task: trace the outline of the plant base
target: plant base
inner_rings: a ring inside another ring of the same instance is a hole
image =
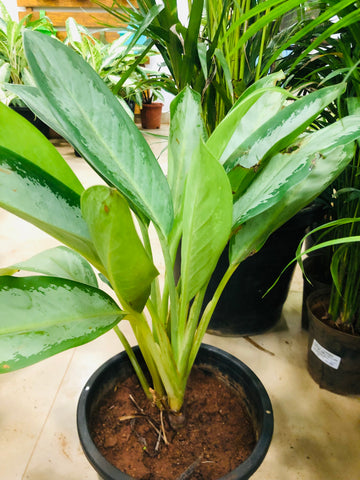
[[[321,318],[328,309],[329,301],[329,290],[320,290],[311,294],[307,300],[309,323],[308,368],[309,373],[320,387],[333,392],[341,394],[360,394],[360,336],[347,334],[325,324]]]

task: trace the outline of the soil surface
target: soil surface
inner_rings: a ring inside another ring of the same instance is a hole
[[[360,336],[360,332],[355,330],[353,324],[349,323],[344,323],[340,317],[335,322],[332,317],[328,311],[329,307],[329,299],[323,300],[318,300],[312,307],[312,312],[314,316],[333,329],[341,331],[341,332],[356,336]]]
[[[93,415],[91,428],[94,441],[101,452],[113,465],[137,480],[217,480],[235,468],[249,456],[256,443],[253,425],[240,394],[227,384],[200,367],[194,367],[189,380],[185,402],[186,425],[176,431],[171,427],[165,414],[163,419],[168,445],[162,439],[159,443],[159,435],[150,422],[159,430],[161,423],[159,410],[147,400],[135,376],[128,379],[108,394]]]

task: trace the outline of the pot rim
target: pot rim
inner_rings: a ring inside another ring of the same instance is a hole
[[[331,292],[330,288],[321,288],[314,291],[310,294],[306,300],[307,307],[312,314],[309,318],[309,320],[322,326],[324,330],[332,333],[336,332],[340,337],[351,339],[358,338],[360,339],[360,335],[348,333],[336,328],[332,327],[325,322],[313,313],[312,306],[313,302],[319,297],[330,298],[330,294]]]
[[[270,399],[262,383],[252,370],[240,360],[236,357],[216,347],[206,344],[202,344],[198,354],[204,354],[211,359],[219,358],[221,362],[226,364],[231,365],[231,372],[240,370],[243,377],[247,379],[254,392],[256,391],[261,405],[261,418],[258,418],[261,430],[254,448],[250,456],[233,470],[218,480],[236,480],[240,475],[244,480],[249,478],[258,468],[264,459],[269,447],[273,433],[274,423],[273,411]],[[88,428],[87,419],[87,413],[93,386],[112,364],[116,363],[128,358],[126,352],[122,351],[105,362],[93,373],[86,383],[81,392],[78,403],[77,412],[77,424],[79,439],[87,459],[103,478],[110,480],[135,480],[135,479],[118,469],[105,459],[99,451],[93,441]],[[195,365],[204,365],[205,361],[195,361]],[[132,349],[139,352],[139,347],[137,346]]]

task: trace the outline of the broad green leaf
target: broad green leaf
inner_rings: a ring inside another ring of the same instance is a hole
[[[326,156],[327,152],[339,146],[354,142],[360,135],[360,116],[352,115],[329,126],[304,137],[290,147],[290,151],[273,156],[262,171],[257,175],[244,194],[234,203],[233,214],[233,222],[236,227],[266,210],[278,203],[290,188],[307,178],[314,167],[322,156]]]
[[[178,215],[181,209],[185,180],[191,164],[192,154],[199,146],[200,142],[206,140],[206,132],[202,117],[201,104],[201,99],[199,94],[187,87],[179,94],[175,98],[172,102],[170,107],[171,119],[169,136],[168,155],[168,180],[172,192],[175,214]]]
[[[158,273],[139,238],[135,228],[130,210],[126,201],[115,189],[110,189],[105,186],[94,186],[85,191],[81,200],[81,204],[83,215],[88,225],[95,246],[106,270],[108,278],[125,309],[127,305],[137,311],[142,311],[150,293],[151,283]]]
[[[0,103],[0,145],[8,149],[29,160],[60,181],[80,195],[84,189],[80,182],[68,165],[55,148],[33,125],[11,109]],[[21,132],[21,142],[19,138],[19,132]]]
[[[249,168],[254,166],[266,158],[288,147],[295,138],[306,129],[324,108],[341,94],[345,88],[345,83],[333,86],[324,88],[314,92],[290,104],[264,123],[245,140],[228,158],[224,165],[226,171],[230,171],[234,167],[239,164],[244,167]]]
[[[239,227],[237,234],[232,237],[230,247],[230,263],[235,264],[240,262],[249,255],[260,249],[270,234],[282,225],[293,216],[317,197],[327,186],[331,184],[351,160],[354,154],[354,144],[348,143],[320,153],[317,157],[315,162],[309,170],[309,175],[284,193],[281,198],[270,208],[250,219]]]
[[[80,253],[102,272],[102,267],[91,240],[87,226],[81,215],[79,194],[74,191],[47,173],[38,166],[14,153],[0,146],[0,206],[31,223]]]
[[[42,252],[23,262],[18,263],[6,268],[0,268],[0,275],[9,275],[11,270],[14,273],[21,270],[44,274],[50,276],[54,276],[75,281],[96,287],[98,287],[98,283],[94,271],[86,260],[76,252],[63,246],[59,246]]]
[[[105,292],[90,286],[64,279],[40,276],[30,277],[0,277],[0,298],[1,308],[0,331],[0,373],[5,373],[25,367],[63,351],[91,341],[112,328],[122,319],[123,313],[115,302]]]
[[[32,111],[39,118],[56,132],[64,138],[66,134],[62,127],[56,119],[55,116],[56,112],[52,110],[52,107],[41,93],[37,87],[33,86],[23,85],[7,84],[7,89],[19,97]]]
[[[228,240],[231,228],[232,198],[230,184],[223,168],[214,158],[203,143],[194,154],[188,176],[185,189],[183,213],[183,234],[181,248],[181,269],[182,293],[183,301],[189,302],[192,298],[208,280],[216,265],[218,259]]]
[[[109,184],[116,187],[142,215],[151,220],[167,235],[172,228],[173,214],[170,190],[165,177],[150,148],[141,133],[103,81],[89,65],[74,51],[55,39],[33,32],[26,31],[24,35],[25,52],[35,81],[41,94],[46,98],[47,104],[51,104],[56,120],[61,126],[66,138],[74,147]]]
[[[239,104],[243,102],[246,97],[252,94],[257,90],[262,89],[267,89],[271,90],[271,87],[276,87],[277,83],[285,79],[285,74],[282,70],[269,74],[261,78],[248,87],[246,89],[237,100],[234,104],[230,111],[238,107]],[[289,92],[286,93],[290,94]]]
[[[245,96],[242,101],[238,103],[217,127],[207,142],[207,146],[220,163],[224,164],[234,151],[236,152],[240,145],[268,120],[272,118],[282,107],[286,98],[290,94],[283,89],[265,86],[264,88],[253,89],[251,93]]]

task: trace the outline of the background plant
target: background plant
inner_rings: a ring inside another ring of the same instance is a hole
[[[303,93],[307,93],[343,80],[347,85],[345,93],[329,105],[323,113],[318,125],[331,124],[349,113],[359,112],[360,104],[360,23],[360,9],[357,2],[352,2],[337,13],[337,18],[326,25],[321,25],[298,43],[290,48],[289,56],[280,62],[279,67],[284,68],[287,73],[287,84]],[[330,300],[329,312],[332,319],[350,330],[359,332],[359,324],[360,284],[359,280],[360,262],[360,245],[356,240],[360,233],[358,220],[360,209],[360,165],[359,146],[357,145],[352,160],[343,172],[320,197],[317,202],[321,207],[320,221],[325,222],[334,221],[326,228],[317,230],[312,234],[320,242],[327,241],[327,249],[322,252],[328,257],[325,263],[331,271],[333,282]],[[337,8],[340,2],[331,0],[320,6],[322,10]],[[314,38],[311,52],[309,45]],[[348,242],[339,241],[348,237]]]
[[[90,341],[111,328],[115,329],[126,349],[147,395],[154,400],[147,381],[118,325],[121,320],[129,320],[149,370],[157,404],[176,413],[181,411],[187,380],[216,304],[227,282],[242,260],[259,249],[271,233],[312,200],[347,164],[354,154],[354,140],[360,136],[360,117],[355,114],[318,131],[306,132],[309,125],[346,87],[341,83],[298,99],[275,85],[282,77],[279,73],[265,77],[246,90],[224,120],[208,138],[203,120],[200,95],[187,87],[171,103],[168,174],[166,178],[144,138],[99,76],[79,55],[58,41],[28,30],[24,35],[25,49],[36,87],[10,85],[41,119],[66,138],[106,183],[84,190],[76,176],[48,140],[10,109],[0,104],[0,205],[42,229],[67,246],[47,251],[25,262],[1,269],[0,300],[2,311],[0,323],[0,371],[7,372],[28,365],[66,349]],[[229,267],[202,314],[201,307],[208,282],[220,255],[230,238]],[[160,290],[149,232],[150,223],[154,228],[162,251],[165,267],[164,287]],[[101,290],[90,263],[113,289],[114,298]],[[174,263],[181,240],[181,274],[178,282],[174,276]],[[43,274],[27,277],[12,276],[18,269]],[[20,142],[17,133],[20,129],[23,133]]]
[[[130,1],[127,7],[116,1],[114,6],[110,8],[100,2],[96,2],[112,14],[120,22],[129,24],[130,30],[146,35],[158,49],[173,78],[175,87],[178,92],[188,85],[201,94],[207,130],[211,132],[219,124],[241,93],[256,80],[265,76],[274,69],[274,63],[303,38],[309,39],[309,35],[321,25],[326,38],[337,30],[329,20],[348,6],[357,3],[347,0],[336,2],[327,2],[292,0],[267,0],[259,2],[255,0],[227,1],[206,0],[188,1],[189,11],[189,19],[186,25],[180,22],[178,8],[176,0],[160,3],[153,0],[140,0],[135,4]],[[305,55],[322,42],[317,38],[311,38],[304,48]]]
[[[0,0],[0,101],[6,104],[22,104],[17,97],[6,90],[5,83],[22,84],[33,84],[32,79],[24,52],[23,41],[22,36],[24,29],[28,29],[35,30],[50,35],[55,35],[56,33],[50,19],[44,16],[37,20],[31,21],[31,14],[27,15],[19,22],[13,21],[4,4]]]

